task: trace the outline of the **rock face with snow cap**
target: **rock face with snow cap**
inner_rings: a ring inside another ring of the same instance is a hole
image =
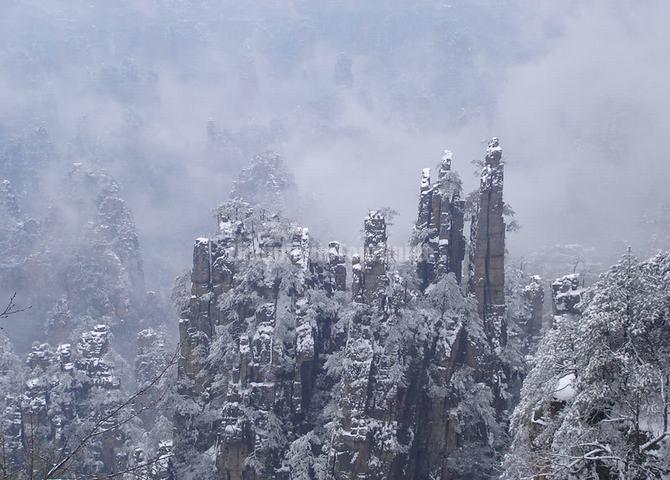
[[[505,259],[505,232],[503,191],[504,165],[502,158],[502,149],[497,138],[493,138],[489,143],[486,153],[484,166],[481,173],[477,213],[472,223],[477,226],[473,229],[474,237],[470,239],[474,254],[473,276],[471,287],[477,299],[479,315],[484,321],[487,334],[494,349],[500,349],[506,342],[505,309]]]
[[[581,279],[579,274],[569,274],[557,279],[551,284],[553,305],[553,312],[555,316],[567,314],[579,314],[578,304],[581,302],[581,297],[584,291],[580,284]]]
[[[342,249],[342,245],[336,241],[330,241],[328,247],[328,267],[332,280],[332,286],[335,290],[342,291],[346,290],[347,285],[346,284],[347,275],[346,264],[346,259]]]
[[[375,398],[380,402],[389,391],[388,365],[375,361],[375,347],[384,341],[377,336],[385,333],[377,329],[374,318],[388,306],[387,292],[391,279],[387,271],[388,262],[386,220],[381,212],[371,211],[364,220],[364,256],[362,262],[358,256],[353,261],[353,300],[363,305],[362,309],[356,312],[347,332],[348,339],[344,351],[345,365],[341,394],[338,403],[342,416],[334,437],[329,462],[332,466],[334,479],[358,478],[361,474],[371,479],[370,464],[377,453],[377,443],[370,438],[376,434],[387,434],[390,441],[396,438],[398,423],[390,418],[396,416],[394,411],[384,412],[386,403],[381,403],[375,408],[369,408]],[[376,466],[378,478],[390,476],[391,462]],[[385,428],[379,428],[383,423]]]
[[[524,299],[529,307],[529,314],[525,323],[525,332],[528,337],[537,337],[540,333],[543,326],[542,324],[543,318],[543,308],[545,295],[542,280],[539,276],[531,276],[531,282],[524,288],[523,293]]]
[[[113,366],[103,360],[103,358],[109,351],[109,328],[105,325],[97,325],[90,331],[83,333],[77,347],[80,356],[75,365],[78,370],[85,372],[91,384],[104,389],[118,389],[120,386],[120,379],[113,374]]]
[[[214,239],[200,238],[195,241],[193,256],[192,283],[190,304],[183,313],[179,323],[180,343],[180,354],[178,366],[178,393],[196,404],[201,403],[203,398],[207,396],[211,380],[205,374],[205,366],[216,325],[223,323],[217,304],[220,295],[231,289],[233,285],[234,259],[238,249],[245,250],[248,246],[244,221],[248,213],[248,207],[242,203],[234,205],[229,211],[219,211],[219,233]],[[175,423],[180,433],[176,437],[177,452],[184,450],[180,442],[195,444],[198,449],[202,445],[209,445],[216,437],[214,432],[204,433],[195,422],[193,411],[177,410],[175,417]]]
[[[370,211],[364,222],[364,255],[361,264],[358,256],[354,265],[354,280],[355,284],[353,295],[355,300],[367,303],[373,303],[382,299],[382,294],[389,282],[387,274],[387,243],[386,221],[384,215],[377,211]]]
[[[463,235],[465,202],[461,200],[462,192],[460,177],[451,169],[453,154],[446,150],[438,170],[438,177],[435,183],[431,185],[430,169],[426,168],[422,173],[418,218],[415,226],[413,243],[419,247],[420,251],[417,263],[417,275],[424,290],[441,275],[452,272],[460,284],[462,276],[462,264],[465,254],[465,239]]]
[[[344,368],[338,402],[340,412],[328,459],[329,472],[335,480],[366,479],[392,479],[457,478],[457,473],[462,467],[456,457],[463,456],[463,447],[479,452],[485,444],[477,434],[464,434],[458,426],[468,422],[462,418],[464,403],[475,401],[469,397],[477,388],[465,392],[461,389],[474,380],[467,372],[477,364],[473,354],[484,340],[467,331],[479,322],[474,305],[467,301],[455,280],[444,272],[437,272],[431,287],[417,297],[407,298],[405,285],[398,275],[388,270],[386,261],[384,289],[365,296],[364,288],[369,284],[364,275],[367,270],[359,263],[354,264],[354,298],[359,304],[350,315],[346,342],[342,349]],[[436,304],[449,309],[462,309],[460,315],[432,311]],[[415,319],[411,304],[426,311]],[[379,237],[367,234],[371,222],[365,221],[366,239]],[[414,334],[419,331],[427,336],[417,343]],[[445,304],[443,295],[451,295],[449,305]],[[489,388],[479,383],[483,396]]]

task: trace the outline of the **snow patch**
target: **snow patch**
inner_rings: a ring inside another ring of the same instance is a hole
[[[559,401],[566,402],[573,399],[575,397],[576,393],[574,386],[574,382],[576,378],[574,373],[570,373],[560,378],[557,382],[553,394],[553,398]]]

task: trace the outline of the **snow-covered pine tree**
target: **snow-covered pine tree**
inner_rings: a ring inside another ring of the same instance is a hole
[[[553,328],[542,341],[534,360],[534,366],[523,388],[521,404],[517,407],[512,424],[514,439],[512,449],[505,462],[505,479],[539,475],[557,479],[664,478],[670,473],[668,416],[669,396],[667,387],[670,376],[670,253],[661,254],[640,263],[630,253],[625,256],[584,293],[578,307],[581,314],[567,313],[557,317]]]

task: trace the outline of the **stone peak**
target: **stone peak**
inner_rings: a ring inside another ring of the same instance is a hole
[[[451,166],[453,159],[454,153],[450,150],[446,149],[443,151],[443,155],[441,158],[441,170],[447,171],[451,170]]]
[[[487,165],[493,167],[498,166],[501,162],[502,154],[502,150],[498,137],[492,137],[488,144],[486,151],[486,161]]]
[[[367,219],[372,220],[384,220],[385,222],[385,216],[383,212],[379,210],[369,210],[368,214]]]
[[[283,195],[287,192],[296,188],[292,175],[288,172],[280,155],[270,151],[256,155],[247,167],[241,171],[238,177],[233,183],[230,198],[234,200],[239,200],[269,208],[276,209],[284,202]]]

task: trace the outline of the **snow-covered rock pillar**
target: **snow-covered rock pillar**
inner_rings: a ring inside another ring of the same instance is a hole
[[[364,230],[365,234],[364,253],[362,265],[358,256],[352,257],[353,280],[352,290],[355,301],[371,304],[378,302],[383,297],[383,293],[389,283],[387,272],[387,237],[385,216],[380,212],[372,210],[364,221]]]
[[[451,151],[445,151],[438,172],[438,181],[431,186],[430,169],[426,168],[422,170],[418,217],[415,229],[415,236],[414,243],[419,245],[420,251],[417,263],[417,273],[423,290],[440,277],[448,273],[453,273],[460,284],[462,273],[462,264],[465,252],[465,239],[463,235],[465,202],[461,198],[461,186],[457,174],[451,171],[452,155]]]
[[[494,349],[506,345],[505,304],[504,286],[505,226],[503,215],[504,206],[503,195],[503,185],[504,163],[502,159],[502,151],[498,139],[494,137],[490,142],[487,149],[484,166],[481,173],[479,203],[474,250],[474,275],[472,285],[478,304],[478,313],[483,320],[487,335]]]
[[[580,274],[569,274],[557,279],[551,284],[552,294],[552,303],[554,316],[559,316],[569,314],[577,315],[580,313],[577,307],[581,300],[583,289],[580,285]]]
[[[332,286],[334,290],[342,291],[346,290],[346,278],[347,274],[346,269],[346,257],[342,251],[342,247],[340,243],[336,241],[330,241],[328,247],[328,266],[332,280]]]

